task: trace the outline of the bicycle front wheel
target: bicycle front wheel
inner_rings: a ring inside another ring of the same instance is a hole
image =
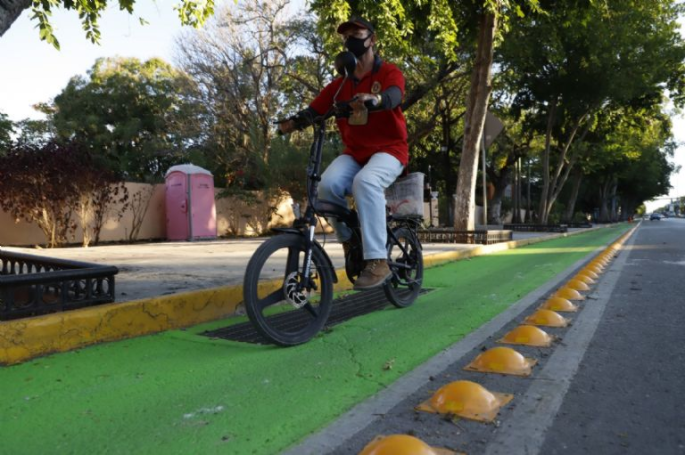
[[[394,306],[403,308],[412,305],[420,293],[423,279],[423,256],[419,242],[413,231],[406,227],[400,227],[393,230],[397,243],[389,236],[388,245],[388,252],[389,266],[394,275],[384,286],[384,291],[387,298]]]
[[[246,269],[243,292],[245,308],[250,319],[260,334],[268,340],[280,346],[291,346],[305,343],[315,336],[325,325],[331,310],[333,295],[333,278],[324,253],[315,245],[313,249],[309,281],[302,281],[302,268],[306,254],[306,241],[303,236],[295,234],[284,234],[273,237],[262,244],[253,255]],[[305,288],[300,287],[304,282],[308,282]]]

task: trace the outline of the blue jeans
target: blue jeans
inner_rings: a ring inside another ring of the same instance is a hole
[[[329,201],[347,208],[348,204],[345,197],[351,194],[354,198],[359,217],[362,236],[364,259],[387,259],[386,243],[387,239],[386,228],[386,208],[385,189],[390,186],[401,173],[404,167],[398,159],[387,153],[380,152],[374,154],[365,166],[359,165],[351,156],[344,154],[337,157],[324,172],[318,190],[320,199]],[[352,235],[351,229],[335,218],[331,218],[330,222],[336,232],[339,242],[347,241]]]

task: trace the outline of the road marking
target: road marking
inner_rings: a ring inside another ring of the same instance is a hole
[[[685,265],[685,261],[684,260],[678,261],[673,261],[663,260],[662,262],[666,264],[672,264],[684,266]]]
[[[562,281],[598,255],[607,246],[602,246],[575,263],[561,273],[527,295],[500,314],[461,340],[402,377],[385,389],[348,411],[322,430],[306,438],[300,443],[284,451],[284,455],[307,455],[328,454],[332,452],[370,424],[427,383],[429,376],[441,373],[450,365],[458,361],[475,348],[481,345],[508,324],[525,310],[545,296],[549,295],[561,286]]]
[[[538,454],[545,440],[546,431],[550,428],[593,337],[636,238],[632,238],[624,246],[619,255],[604,274],[583,310],[579,313],[574,325],[564,336],[564,345],[559,346],[551,355],[543,368],[524,395],[517,397],[514,409],[509,417],[503,422],[484,452],[486,454]]]

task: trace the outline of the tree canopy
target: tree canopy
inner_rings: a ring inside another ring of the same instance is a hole
[[[592,1],[560,0],[470,0],[463,3],[445,0],[312,0],[311,14],[285,15],[288,0],[243,0],[218,11],[204,29],[183,34],[177,41],[177,68],[156,58],[145,62],[127,58],[99,59],[86,76],[75,76],[53,102],[40,105],[49,120],[12,123],[0,113],[0,152],[7,141],[40,149],[53,138],[85,145],[99,161],[135,180],[158,178],[169,165],[191,160],[214,171],[216,184],[235,194],[279,194],[285,191],[300,199],[311,134],[305,130],[284,138],[274,136],[273,121],[302,109],[333,77],[332,57],[343,48],[335,27],[355,13],[375,23],[380,56],[400,66],[406,78],[406,91],[402,106],[408,122],[411,168],[426,172],[431,165],[433,190],[440,189],[442,223],[468,222],[474,210],[480,132],[487,108],[502,120],[507,129],[490,148],[486,163],[492,223],[501,223],[501,208],[531,208],[540,222],[571,219],[575,214],[601,208],[602,218],[611,219],[628,213],[644,199],[667,192],[674,144],[663,101],[668,97],[681,109],[684,104],[684,42],[678,31],[678,17],[683,14],[683,3],[675,0],[606,0]],[[327,158],[340,150],[340,139],[329,134]],[[198,24],[207,17],[187,9],[181,19]],[[94,31],[86,37],[98,39]]]
[[[541,1],[545,14],[535,18],[528,16],[516,22],[505,36],[497,59],[502,67],[500,78],[512,97],[513,113],[525,115],[529,128],[546,137],[540,160],[540,170],[542,177],[542,190],[539,208],[539,222],[546,222],[555,202],[584,151],[597,154],[599,150],[573,146],[584,139],[610,111],[625,112],[642,108],[653,114],[661,104],[665,90],[677,104],[683,105],[684,96],[683,77],[684,69],[683,40],[678,31],[677,17],[683,13],[683,4],[668,0],[650,2],[615,0],[598,2],[556,1]]]
[[[188,103],[188,98],[194,89],[194,82],[181,72],[159,58],[142,62],[134,58],[108,58],[98,60],[89,71],[87,77],[78,76],[71,79],[63,91],[54,99],[54,103],[41,107],[52,119],[58,138],[80,143],[109,162],[113,168],[131,180],[144,181],[161,177],[168,167],[182,160],[196,144],[198,134],[193,121],[197,116],[198,105]]]
[[[54,9],[61,8],[77,13],[80,20],[87,39],[94,43],[99,43],[100,37],[99,20],[105,10],[115,5],[121,10],[133,15],[136,0],[74,0],[7,0],[0,3],[0,37],[7,31],[22,12],[30,8],[32,13],[32,20],[38,21],[39,38],[59,49],[59,42],[54,33],[50,18]],[[180,20],[182,24],[197,27],[203,24],[214,12],[214,0],[182,0],[175,7]],[[142,24],[146,22],[143,18],[139,18]]]

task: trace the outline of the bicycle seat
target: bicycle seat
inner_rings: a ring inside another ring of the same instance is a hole
[[[315,212],[320,215],[327,217],[329,216],[336,217],[342,219],[346,219],[352,216],[352,212],[346,208],[329,201],[325,200],[318,200],[315,206]]]

